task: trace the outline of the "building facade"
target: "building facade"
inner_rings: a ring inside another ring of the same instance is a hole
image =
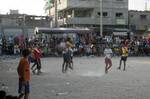
[[[4,35],[6,37],[10,37],[8,36],[14,37],[19,35],[23,35],[27,37],[29,37],[33,35],[34,35],[34,31],[35,27],[50,27],[50,17],[46,16],[37,16],[31,15],[11,13],[10,14],[2,15],[0,15],[0,34]]]
[[[145,32],[150,31],[150,11],[138,11],[133,10],[129,11],[129,23],[130,29],[134,32],[135,36],[137,34],[143,34]]]
[[[101,0],[57,0],[57,11],[56,9],[56,8],[55,0],[46,0],[47,3],[46,4],[45,8],[46,12],[50,12],[48,14],[53,17],[53,27],[55,22],[54,18],[56,18],[56,16],[54,15],[57,15],[58,25],[60,27],[82,27],[99,28],[100,26],[101,7],[100,6]],[[102,0],[102,7],[103,23],[103,27],[104,31],[108,29],[118,28],[127,28],[128,24],[128,0]],[[58,13],[56,14],[55,14],[56,12]]]

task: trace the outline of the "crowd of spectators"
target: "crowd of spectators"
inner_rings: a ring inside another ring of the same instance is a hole
[[[112,49],[115,57],[116,56],[120,54],[119,48],[120,49],[122,44],[125,43],[129,50],[129,55],[132,56],[150,55],[150,41],[149,39],[141,38],[134,37],[131,39],[122,38],[122,39],[118,37],[109,39],[107,38],[101,38],[100,36],[88,34],[77,34],[79,35],[67,36],[69,35],[61,36],[54,36],[42,38],[35,38],[31,40],[28,38],[21,39],[14,38],[13,40],[9,41],[4,37],[3,36],[2,43],[1,45],[0,43],[0,54],[19,55],[24,48],[31,48],[35,45],[38,45],[41,49],[44,57],[45,56],[61,56],[66,42],[68,38],[71,39],[71,43],[75,45],[73,49],[74,56],[92,56],[90,55],[98,56],[102,56],[103,54],[104,49],[107,43]]]

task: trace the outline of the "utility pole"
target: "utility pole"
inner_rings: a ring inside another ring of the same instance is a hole
[[[100,0],[100,36],[103,37],[103,5],[102,7],[103,3],[103,0]]]
[[[145,0],[145,11],[148,11],[149,9],[148,5],[149,1],[150,0]]]
[[[145,11],[147,11],[147,0],[145,0]]]
[[[54,0],[55,12],[55,28],[59,27],[58,26],[58,13],[57,4],[57,0]]]
[[[27,36],[25,29],[26,31],[26,22],[25,24],[26,18],[25,19],[26,15],[25,14],[22,16],[23,18],[22,22],[23,21],[22,27],[23,31],[23,35]]]

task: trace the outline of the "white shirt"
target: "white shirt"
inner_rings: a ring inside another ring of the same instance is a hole
[[[65,47],[66,49],[66,43],[65,42],[61,42],[60,45],[60,47],[64,49]]]
[[[105,58],[111,58],[112,51],[111,48],[105,48],[104,52],[105,56]]]

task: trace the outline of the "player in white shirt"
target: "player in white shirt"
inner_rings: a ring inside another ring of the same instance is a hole
[[[108,71],[112,66],[112,62],[111,58],[113,53],[111,48],[107,45],[106,46],[106,47],[104,51],[105,57],[105,62],[106,66],[105,69],[105,73],[108,73]]]

